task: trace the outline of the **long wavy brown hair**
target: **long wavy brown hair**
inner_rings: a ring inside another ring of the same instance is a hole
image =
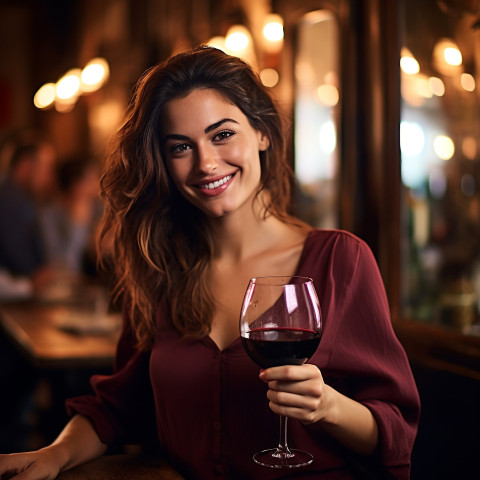
[[[202,46],[180,54],[148,70],[138,81],[123,125],[118,131],[101,180],[102,194],[105,201],[105,212],[100,229],[100,246],[109,237],[113,245],[107,253],[112,260],[114,275],[114,298],[124,300],[139,348],[150,348],[157,329],[155,314],[160,302],[165,305],[173,326],[184,338],[200,338],[209,333],[215,307],[210,294],[207,278],[213,247],[213,239],[204,214],[184,199],[171,180],[162,155],[162,117],[166,103],[174,98],[186,95],[194,89],[214,89],[243,112],[252,126],[267,136],[270,142],[268,149],[260,154],[262,172],[258,193],[266,189],[270,203],[265,206],[265,215],[272,215],[291,222],[288,212],[292,174],[285,157],[283,128],[280,116],[270,95],[250,66],[238,58],[211,47]]]

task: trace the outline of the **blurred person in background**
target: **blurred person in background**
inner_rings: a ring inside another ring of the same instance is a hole
[[[0,300],[28,297],[40,289],[51,279],[51,268],[47,266],[47,259],[38,218],[38,213],[40,205],[47,201],[52,191],[56,158],[55,151],[51,145],[44,141],[31,141],[17,146],[10,157],[5,174],[0,180]]]
[[[49,142],[35,138],[16,142],[8,159],[4,174],[0,179],[0,301],[19,300],[30,297],[40,290],[49,282],[52,275],[51,268],[47,266],[47,259],[38,218],[39,207],[47,201],[52,190],[54,166],[56,162],[56,152]],[[0,448],[7,451],[27,448],[27,432],[29,427],[31,407],[36,381],[36,370],[11,343],[7,337],[0,331],[0,383],[2,387],[2,394],[0,398]]]
[[[56,170],[57,193],[54,200],[41,209],[41,224],[46,247],[47,261],[66,275],[77,276],[87,273],[91,273],[92,267],[95,263],[95,231],[102,213],[99,185],[99,167],[93,159],[80,157],[70,157],[58,163]]]

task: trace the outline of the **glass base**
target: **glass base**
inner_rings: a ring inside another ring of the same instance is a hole
[[[302,467],[311,464],[313,460],[312,455],[304,451],[293,449],[283,451],[277,448],[273,448],[256,453],[253,457],[253,460],[258,464],[266,467],[275,468],[289,468]]]

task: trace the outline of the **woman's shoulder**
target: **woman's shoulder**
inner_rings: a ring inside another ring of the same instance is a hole
[[[368,248],[364,240],[350,232],[342,229],[324,229],[312,228],[308,234],[305,244],[305,248],[309,250],[312,249],[318,249],[328,247],[339,249],[350,249],[357,250],[364,247]]]
[[[353,272],[360,264],[365,265],[369,265],[375,263],[372,251],[364,240],[350,232],[340,229],[312,229],[309,233],[305,242],[300,264],[304,267],[310,269],[339,269],[345,272]]]
[[[347,231],[338,229],[315,229],[310,232],[305,243],[304,249],[298,269],[299,275],[312,277],[321,290],[326,279],[340,291],[357,282],[378,275],[378,268],[372,252],[364,240]]]

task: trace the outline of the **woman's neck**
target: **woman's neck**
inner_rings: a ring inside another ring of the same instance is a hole
[[[265,209],[259,198],[254,205],[247,208],[239,209],[234,213],[218,218],[210,218],[210,223],[214,239],[214,260],[228,261],[234,263],[238,263],[262,253],[269,249],[280,239],[285,237],[294,230],[293,225],[288,224],[274,216],[269,214],[265,217]]]

